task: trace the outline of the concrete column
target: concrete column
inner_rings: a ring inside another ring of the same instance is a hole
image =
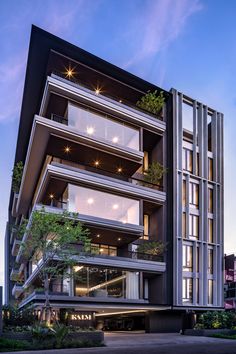
[[[0,337],[2,333],[3,324],[2,313],[2,286],[0,286]]]

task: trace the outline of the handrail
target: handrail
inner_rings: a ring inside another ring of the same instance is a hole
[[[104,96],[106,98],[111,99],[117,102],[118,104],[127,106],[140,112],[150,116],[153,118],[163,121],[163,117],[160,116],[162,115],[156,115],[142,108],[137,106],[136,104],[129,101],[122,97],[123,98],[109,94],[106,91],[106,94],[103,94],[101,91],[100,95]],[[86,89],[94,92],[94,89],[90,86],[83,83],[74,77],[69,78],[57,71],[52,71],[51,74],[57,76],[66,81],[70,81],[69,82],[80,86],[85,88]]]

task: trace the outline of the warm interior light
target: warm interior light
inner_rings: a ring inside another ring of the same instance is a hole
[[[121,241],[121,238],[118,238],[118,241]]]
[[[74,266],[74,271],[77,272],[83,268],[83,266]]]
[[[112,207],[112,209],[116,210],[120,207],[119,206],[118,204],[114,204]]]
[[[95,130],[94,127],[89,126],[86,128],[87,134],[92,135],[93,135]]]
[[[100,234],[97,234],[96,237],[99,238],[100,238]]]
[[[100,164],[100,163],[97,159],[94,163],[94,164],[97,168]]]
[[[122,103],[122,100],[120,98],[119,102]]]
[[[122,168],[120,167],[118,167],[117,172],[120,173],[122,172]]]
[[[89,198],[87,201],[88,204],[91,205],[94,203],[94,199],[93,198]]]
[[[101,91],[98,87],[97,89],[96,87],[95,92],[97,95],[100,94]]]
[[[122,220],[122,223],[125,224],[128,222],[126,220]]]
[[[119,139],[116,135],[114,138],[113,136],[112,142],[114,143],[118,143]]]
[[[70,146],[66,146],[64,149],[65,154],[66,153],[70,153],[71,151],[71,147]]]
[[[50,194],[49,197],[51,199],[55,198],[54,197],[54,194]]]

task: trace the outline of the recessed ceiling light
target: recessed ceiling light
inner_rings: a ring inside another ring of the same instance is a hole
[[[87,134],[92,135],[93,135],[95,130],[94,127],[90,127],[92,126],[86,128]]]
[[[94,163],[94,164],[97,168],[100,164],[100,161],[96,160]]]
[[[119,139],[116,135],[114,138],[113,136],[112,142],[114,143],[118,143]]]
[[[66,146],[65,148],[64,146],[64,152],[66,153],[70,153],[71,151],[71,147],[70,146]]]
[[[96,87],[95,92],[98,96],[99,93],[100,95],[101,89],[97,88]]]
[[[100,234],[97,234],[96,237],[99,238],[100,238]]]
[[[50,194],[49,197],[51,199],[55,198],[54,197],[54,194]]]
[[[121,238],[118,238],[118,241],[121,241]]]
[[[93,198],[89,198],[87,201],[89,205],[92,205],[94,203],[94,199]]]
[[[65,73],[66,77],[71,78],[76,74],[75,69],[74,71],[75,67],[73,69],[70,65],[68,68],[67,67]]]
[[[117,204],[115,204],[112,206],[112,210],[113,208],[115,210],[119,208],[119,205]]]
[[[117,170],[118,173],[121,173],[123,171],[121,167],[118,167]]]
[[[120,98],[119,102],[122,103],[122,100]]]

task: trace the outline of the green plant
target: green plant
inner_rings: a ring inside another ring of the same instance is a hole
[[[68,279],[74,275],[72,270],[77,263],[76,258],[79,255],[85,250],[90,247],[90,239],[88,238],[89,232],[78,220],[78,214],[74,213],[64,212],[62,214],[46,213],[44,207],[41,210],[33,212],[30,222],[25,225],[24,232],[26,236],[25,241],[21,245],[23,257],[29,261],[33,262],[36,266],[38,271],[38,275],[45,294],[45,303],[41,312],[41,320],[44,316],[46,321],[50,325],[52,310],[50,304],[49,290],[51,281],[57,279]],[[51,261],[55,258],[61,260],[56,262]],[[39,261],[43,262],[43,267],[39,266]]]
[[[161,241],[149,241],[139,245],[137,249],[137,252],[143,253],[151,255],[162,255],[164,252],[166,248],[166,245]]]
[[[69,332],[69,328],[66,326],[62,324],[58,324],[51,328],[51,330],[55,336],[56,342],[56,348],[61,348],[63,343]]]
[[[236,318],[235,314],[231,312],[219,311],[207,311],[200,316],[198,322],[195,327],[196,328],[200,326],[205,329],[230,329],[234,327],[236,323]]]
[[[13,171],[12,178],[12,190],[16,193],[20,192],[19,191],[22,178],[23,170],[24,166],[22,161],[18,161],[20,162],[16,163],[14,167],[12,173]]]
[[[161,180],[163,176],[167,171],[160,163],[156,161],[149,165],[148,169],[144,171],[144,181],[148,182],[149,183],[159,185]]]
[[[149,112],[154,114],[158,114],[163,107],[164,106],[165,98],[162,90],[158,96],[158,93],[156,89],[154,92],[152,92],[148,91],[143,97],[142,95],[141,99],[135,104],[139,107]]]
[[[38,325],[33,326],[31,330],[32,336],[34,341],[42,341],[48,338],[53,336],[53,334],[50,328],[45,325],[40,324],[36,324]]]
[[[27,341],[20,340],[8,339],[4,338],[0,338],[0,352],[21,350],[25,350],[30,349],[31,346],[30,345]]]

